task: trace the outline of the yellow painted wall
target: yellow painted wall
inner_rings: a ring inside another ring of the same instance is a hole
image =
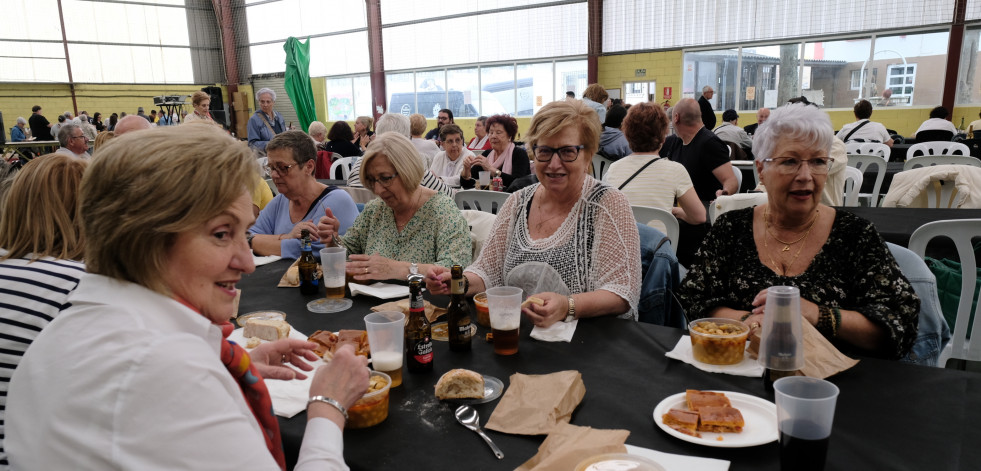
[[[598,83],[608,89],[615,88],[620,89],[622,96],[625,82],[656,81],[657,89],[653,91],[658,101],[663,103],[662,97],[664,87],[671,87],[673,92],[670,101],[673,106],[680,98],[682,78],[682,51],[671,51],[603,56],[598,58]],[[638,78],[635,74],[636,69],[646,69],[646,75]]]
[[[75,91],[78,112],[85,111],[91,116],[100,111],[106,117],[114,112],[119,113],[135,114],[140,106],[148,113],[155,108],[152,97],[167,94],[179,94],[190,95],[207,85],[164,85],[142,84],[129,85],[111,84],[76,84]],[[5,121],[14,119],[18,116],[29,117],[33,105],[41,105],[42,113],[50,120],[65,111],[73,111],[71,93],[68,84],[28,84],[0,84],[0,110],[4,113]]]

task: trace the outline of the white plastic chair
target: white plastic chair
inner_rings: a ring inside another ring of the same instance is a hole
[[[741,169],[733,165],[732,168],[736,177],[737,181],[737,184],[736,193],[740,192],[742,187],[742,183],[743,177]]]
[[[592,158],[592,175],[594,179],[603,181],[608,170],[613,161],[595,153]]]
[[[680,231],[680,227],[677,219],[670,211],[659,208],[646,206],[631,206],[636,222],[645,225],[654,220],[660,221],[665,227],[668,238],[671,244],[672,249],[676,254]]]
[[[918,152],[922,156],[957,155],[970,156],[970,149],[964,144],[955,142],[943,141],[931,141],[929,142],[922,142],[911,145],[907,151],[907,162],[911,159],[918,156]]]
[[[864,176],[862,171],[855,167],[847,166],[845,169],[845,177],[844,192],[845,190],[844,206],[849,207],[857,207],[859,204],[859,192],[863,183]]]
[[[972,327],[973,338],[967,338],[968,327],[977,279],[977,267],[971,238],[981,234],[981,219],[963,219],[961,220],[944,220],[927,223],[915,230],[910,238],[909,249],[921,257],[925,257],[927,244],[936,236],[947,236],[954,242],[961,265],[962,283],[955,323],[951,340],[941,353],[938,365],[943,367],[950,358],[976,361],[981,359],[981,316],[978,309],[974,309],[974,319]],[[977,307],[981,309],[981,302]]]
[[[461,210],[470,209],[496,214],[510,195],[509,193],[503,192],[483,190],[461,190],[456,193],[454,198],[457,205]]]
[[[859,194],[859,198],[868,196],[870,199],[870,206],[877,207],[879,204],[881,189],[887,170],[886,160],[880,156],[876,155],[858,155],[854,154],[848,156],[848,166],[856,168],[863,173],[863,181],[864,179],[864,174],[870,167],[874,167],[877,173],[871,194]]]
[[[472,254],[473,260],[476,260],[482,248],[489,236],[494,226],[496,219],[496,215],[487,212],[476,210],[462,210],[461,213],[466,220],[470,229],[470,234],[472,242]]]
[[[977,167],[981,167],[981,160],[969,155],[923,155],[925,156],[911,157],[904,163],[903,171],[926,166],[943,165],[969,165]]]
[[[352,157],[341,157],[336,160],[331,164],[330,171],[330,175],[332,179],[337,179],[337,170],[340,169],[341,173],[342,180],[348,180],[351,171],[352,163]]]
[[[741,193],[734,195],[726,195],[720,196],[714,201],[709,204],[708,211],[708,219],[712,225],[720,215],[728,211],[750,207],[761,205],[767,203],[767,193]]]
[[[888,162],[891,155],[891,148],[885,144],[881,143],[863,142],[850,141],[850,142],[845,143],[846,152],[849,156],[854,155],[876,155],[881,157]]]

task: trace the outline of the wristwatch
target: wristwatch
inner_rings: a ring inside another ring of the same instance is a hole
[[[564,322],[570,322],[576,319],[575,300],[569,295],[568,300],[569,309]]]
[[[418,267],[418,263],[410,263],[409,270],[410,277],[412,275],[419,275]]]

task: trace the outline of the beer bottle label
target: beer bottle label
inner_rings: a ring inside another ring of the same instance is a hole
[[[451,294],[459,294],[461,295],[465,293],[465,278],[451,279]]]
[[[432,362],[433,356],[432,341],[429,336],[424,336],[424,338],[419,342],[415,344],[414,348],[413,357],[418,364],[424,365]]]

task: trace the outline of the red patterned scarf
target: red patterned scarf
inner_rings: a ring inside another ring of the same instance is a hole
[[[221,346],[221,360],[233,378],[237,380],[248,405],[263,430],[263,434],[268,448],[281,469],[286,470],[285,458],[277,419],[274,414],[270,395],[263,379],[252,363],[249,355],[246,350],[234,342],[227,339],[234,327],[231,323],[227,322],[220,325],[224,337]]]

